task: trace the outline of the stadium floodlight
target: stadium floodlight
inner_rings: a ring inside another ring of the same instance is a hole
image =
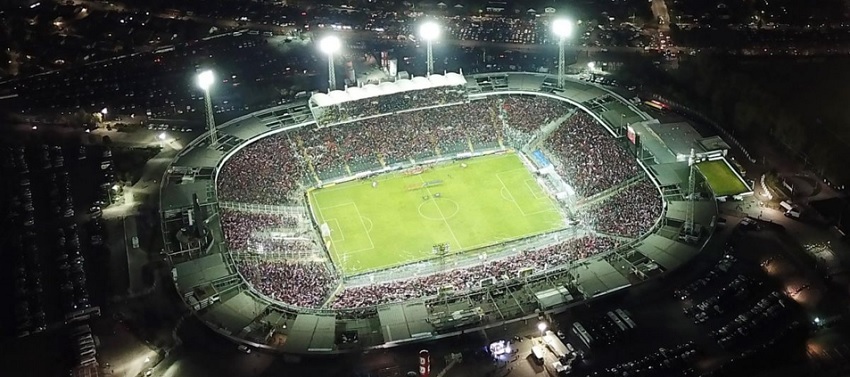
[[[197,84],[204,92],[206,120],[210,135],[210,148],[216,149],[217,145],[217,130],[215,124],[211,101],[211,97],[209,91],[215,80],[215,76],[212,70],[205,70],[197,75]]]
[[[439,38],[441,31],[440,25],[437,22],[428,20],[420,25],[419,30],[420,38],[425,41],[427,50],[426,57],[427,75],[430,76],[433,72],[433,56],[432,43]]]
[[[559,38],[558,42],[559,46],[558,75],[558,87],[563,88],[565,80],[565,48],[566,40],[572,35],[573,23],[569,20],[564,18],[560,18],[552,21],[552,32]]]
[[[437,39],[440,35],[441,30],[439,25],[434,21],[426,21],[420,25],[419,32],[421,38],[427,41],[431,40],[432,41]]]
[[[215,77],[214,73],[210,70],[205,70],[198,74],[197,79],[197,83],[198,87],[207,92],[214,82]]]
[[[571,21],[565,18],[561,18],[553,21],[552,24],[552,30],[555,35],[562,39],[569,38],[572,33],[573,25]]]
[[[336,79],[335,80],[334,61],[333,55],[341,49],[341,42],[338,37],[331,35],[325,37],[319,41],[319,49],[328,56],[328,69],[329,75],[328,79],[329,87],[329,92],[335,89]]]

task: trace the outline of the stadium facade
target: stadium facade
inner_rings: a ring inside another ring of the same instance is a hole
[[[196,316],[213,330],[241,344],[291,354],[314,354],[337,353],[449,336],[472,329],[537,317],[540,312],[554,313],[662,275],[688,262],[709,242],[717,214],[715,200],[686,201],[689,168],[688,163],[665,157],[672,150],[664,139],[649,131],[657,122],[630,101],[604,87],[571,79],[560,89],[554,76],[529,73],[492,73],[462,77],[454,74],[436,84],[416,83],[420,89],[448,85],[462,85],[469,102],[496,96],[540,96],[569,103],[576,111],[593,118],[611,138],[630,148],[641,174],[658,192],[664,207],[646,232],[628,237],[616,237],[616,247],[559,265],[521,271],[516,276],[480,283],[475,289],[437,290],[437,294],[351,308],[330,305],[298,306],[269,297],[246,281],[225,241],[220,212],[226,208],[288,215],[312,227],[304,228],[320,238],[319,226],[306,206],[287,203],[261,205],[219,200],[217,181],[223,166],[242,149],[271,136],[317,125],[317,114],[323,117],[321,128],[356,120],[343,110],[317,111],[316,106],[336,106],[345,101],[368,99],[365,91],[355,90],[355,95],[321,95],[314,101],[287,104],[239,117],[218,127],[218,149],[210,149],[207,134],[195,140],[177,155],[162,180],[160,204],[165,251],[172,266],[172,277],[179,293]],[[316,186],[357,177],[359,166],[320,177],[314,170],[305,181]],[[340,290],[347,284],[355,286],[399,278],[390,272],[340,278]],[[680,237],[682,226],[691,219],[706,231],[695,240]],[[497,153],[511,148],[535,160],[535,151],[494,144],[475,150],[481,153]],[[369,174],[410,167],[407,162],[388,162]],[[501,245],[502,252],[541,246],[529,242]],[[413,81],[379,95],[392,95],[412,88]],[[642,130],[643,143],[634,144],[634,129]],[[459,155],[447,152],[442,158],[451,159]],[[445,266],[434,266],[433,274]]]

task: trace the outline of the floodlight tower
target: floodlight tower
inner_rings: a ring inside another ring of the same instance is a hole
[[[563,88],[565,80],[565,51],[566,41],[572,34],[573,25],[571,21],[564,18],[553,20],[552,25],[552,33],[559,38],[558,42],[559,46],[558,75],[558,84],[559,88]]]
[[[331,35],[332,36],[327,36],[320,40],[319,45],[319,49],[328,56],[328,68],[329,76],[328,80],[329,86],[329,92],[336,88],[336,83],[334,65],[334,54],[338,52],[341,48],[341,42],[338,37]]]
[[[696,156],[693,149],[691,149],[688,159],[689,170],[688,193],[690,195],[686,210],[686,219],[684,229],[687,234],[692,234],[694,230],[694,210],[696,198],[695,179],[696,181]]]
[[[426,60],[427,68],[427,75],[430,76],[433,72],[434,59],[433,58],[432,42],[439,38],[441,30],[440,25],[433,21],[425,21],[422,25],[421,23],[419,30],[420,38],[426,42],[427,54]]]
[[[218,147],[217,136],[217,131],[215,123],[210,94],[209,90],[215,80],[215,76],[212,70],[206,70],[198,74],[197,79],[197,86],[202,89],[204,93],[205,105],[206,121],[210,135],[210,143],[209,147],[214,149]]]

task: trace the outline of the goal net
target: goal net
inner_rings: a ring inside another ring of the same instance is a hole
[[[322,223],[320,226],[320,230],[322,237],[330,237],[331,235],[331,230],[328,224],[326,223]]]

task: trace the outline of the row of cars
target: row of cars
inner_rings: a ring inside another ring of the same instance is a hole
[[[686,306],[682,311],[687,315],[692,317],[696,323],[700,324],[715,316],[723,315],[738,303],[747,299],[751,293],[751,287],[760,284],[743,275],[736,275],[731,281],[721,288],[712,296],[691,306]]]
[[[78,366],[88,366],[97,364],[96,358],[97,354],[97,339],[92,333],[90,326],[86,324],[78,326],[72,330],[70,334],[72,341],[71,346],[78,361]]]
[[[576,336],[589,348],[596,346],[610,346],[625,339],[637,326],[628,312],[622,309],[615,309],[600,317],[591,320],[583,324],[579,322],[575,322],[572,327],[572,332]]]
[[[695,370],[690,366],[699,353],[693,341],[670,348],[660,348],[656,351],[650,354],[634,360],[626,362],[605,369],[598,375],[603,376],[632,376],[639,377],[644,376],[648,377],[653,376],[689,376],[696,375]]]
[[[33,197],[33,187],[28,179],[30,171],[25,148],[21,146],[6,146],[0,150],[0,159],[3,163],[2,174],[4,178],[0,184],[0,190],[5,191],[5,197],[10,201],[4,227],[10,236],[8,243],[14,261],[13,272],[14,288],[13,299],[15,322],[15,332],[19,337],[43,331],[47,328],[46,302],[44,291],[44,273],[35,222],[35,211]]]
[[[749,310],[745,311],[727,323],[719,329],[712,332],[712,336],[717,340],[721,347],[726,348],[732,348],[750,340],[750,336],[757,332],[766,328],[774,328],[789,314],[788,309],[789,302],[780,292],[774,291],[754,304]]]
[[[78,182],[70,173],[66,161],[66,152],[77,152],[53,145],[38,145],[26,147],[18,145],[0,148],[0,160],[3,164],[0,170],[4,178],[0,186],[0,192],[6,192],[2,196],[9,204],[5,227],[10,235],[8,245],[13,262],[15,332],[19,337],[46,330],[51,324],[93,307],[88,288],[88,278],[84,253],[85,241],[102,243],[102,235],[78,228],[74,199],[74,185]],[[85,147],[76,160],[85,161]]]

